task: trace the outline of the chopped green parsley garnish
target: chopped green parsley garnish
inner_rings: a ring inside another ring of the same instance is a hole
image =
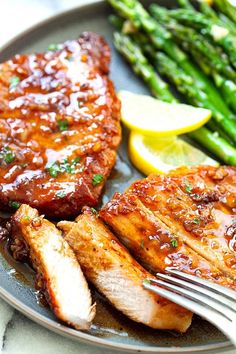
[[[81,157],[77,156],[79,157],[77,157],[72,160],[72,164],[77,164],[79,161],[80,163]]]
[[[71,165],[69,161],[67,160],[69,159],[64,159],[62,163],[60,165],[60,172],[68,172],[66,173],[71,174],[75,173],[75,164],[72,163]]]
[[[25,215],[23,218],[23,220],[28,221],[32,220],[31,219],[29,216]]]
[[[201,222],[202,221],[198,218],[194,218],[193,221],[194,224],[199,225]]]
[[[0,160],[2,160],[6,163],[9,164],[13,162],[15,158],[15,155],[14,154],[8,146],[3,147],[0,151]]]
[[[68,130],[68,121],[66,120],[62,120],[58,121],[58,126],[60,131],[62,132]]]
[[[57,197],[60,198],[64,198],[66,195],[67,194],[63,191],[58,191],[56,194]]]
[[[170,243],[173,248],[177,248],[178,247],[178,243],[177,239],[173,238],[170,240]]]
[[[103,181],[103,175],[101,174],[95,174],[93,177],[92,182],[93,186],[95,186],[99,184]]]
[[[19,82],[20,82],[20,78],[16,76],[12,76],[14,77],[11,77],[10,82],[10,89],[15,89]]]
[[[98,213],[96,209],[92,207],[89,209],[93,212],[92,213],[96,215]]]
[[[190,182],[186,180],[184,181],[185,185],[185,189],[187,193],[191,193],[193,188],[193,186],[189,183]]]
[[[8,152],[5,157],[5,160],[7,164],[9,164],[13,162],[15,157],[14,158],[14,154],[12,152]]]
[[[57,163],[53,163],[48,169],[49,173],[52,177],[57,177],[58,173],[60,172],[60,168],[58,164]]]
[[[54,51],[59,49],[59,45],[54,43],[53,43],[49,45],[48,48],[49,51]]]
[[[14,209],[18,209],[19,208],[21,204],[19,202],[15,201],[9,201],[9,206]]]
[[[77,166],[76,166],[79,161],[80,163],[80,157],[76,157],[76,158],[71,161],[73,162],[69,162],[67,158],[65,159],[61,162],[55,162],[48,166],[46,166],[46,169],[53,178],[57,177],[59,173],[63,173],[65,172],[69,174],[73,174],[78,172],[82,172],[84,166],[80,166],[78,169]]]
[[[22,163],[24,164],[20,164],[20,167],[24,169],[25,168],[29,165],[26,163]]]

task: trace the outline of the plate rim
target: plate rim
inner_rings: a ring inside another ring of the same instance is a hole
[[[108,349],[130,352],[148,353],[193,353],[210,353],[219,352],[223,350],[227,350],[234,349],[229,340],[221,343],[216,343],[196,346],[176,347],[177,346],[167,347],[148,346],[143,347],[138,345],[126,344],[119,343],[106,340],[81,331],[75,330],[60,323],[50,319],[39,313],[35,310],[27,306],[0,285],[0,297],[12,307],[33,321],[57,334],[62,335],[75,341],[79,341],[90,345],[97,346]],[[0,52],[6,50],[32,31],[42,28],[45,25],[51,22],[69,15],[71,13],[80,9],[86,10],[95,5],[105,6],[106,0],[91,0],[88,4],[86,0],[82,0],[82,4],[74,6],[69,9],[60,11],[55,14],[50,16],[23,30],[0,46]]]

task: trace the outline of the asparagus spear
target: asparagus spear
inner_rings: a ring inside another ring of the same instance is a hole
[[[132,24],[135,28],[143,30],[149,37],[155,48],[160,49],[167,53],[172,58],[189,74],[195,79],[195,85],[200,89],[205,91],[218,110],[228,119],[232,114],[216,89],[202,72],[194,65],[191,62],[186,55],[173,41],[171,33],[168,31],[151,17],[138,0],[107,0],[121,16],[131,21]]]
[[[218,24],[219,26],[227,28],[230,32],[231,34],[235,36],[236,34],[236,30],[235,23],[227,16],[221,12],[219,13],[216,12],[208,3],[201,0],[199,0],[199,4],[200,10],[207,18],[212,20]]]
[[[114,43],[119,52],[124,55],[133,68],[135,72],[141,75],[144,80],[148,85],[155,97],[161,98],[160,96],[164,97],[163,94],[163,90],[168,91],[168,86],[163,87],[161,79],[161,85],[155,81],[160,81],[160,77],[158,75],[152,76],[152,80],[146,80],[146,75],[143,76],[143,74],[148,67],[147,72],[150,72],[150,68],[152,68],[147,59],[143,55],[136,57],[138,45],[128,36],[121,33],[116,32],[114,35]],[[231,164],[236,166],[236,150],[225,139],[215,136],[217,135],[204,127],[199,129],[189,136],[191,137],[212,152],[225,163]],[[192,80],[189,76],[185,75],[186,79],[187,82],[190,78],[189,87],[193,87]],[[174,97],[169,91],[169,95],[164,95],[169,98],[173,96],[173,102],[176,102]],[[138,71],[136,71],[138,67],[133,67],[136,63],[137,59],[139,60]],[[194,93],[192,90],[192,94],[194,97]],[[158,90],[161,86],[161,91]],[[139,54],[142,52],[141,49]],[[205,99],[204,92],[203,94]],[[204,139],[201,137],[204,136]],[[138,59],[142,58],[142,60]],[[199,92],[198,90],[195,91]]]
[[[206,107],[209,109],[216,110],[212,106],[210,102],[208,103],[205,93],[195,88],[194,82],[193,82],[192,78],[187,75],[180,69],[178,70],[179,76],[175,73],[176,77],[174,78],[177,80],[179,79],[179,83],[180,87],[179,87],[178,91],[184,95],[192,105],[196,105],[202,107]],[[132,35],[137,45],[139,45],[148,56],[152,58],[155,64],[156,52],[148,42],[146,37],[141,33],[136,33]],[[227,140],[231,145],[233,142],[228,136],[217,124],[212,118],[207,124],[210,129],[215,132],[219,132],[220,136]],[[201,68],[205,71],[204,62],[198,52],[196,52],[195,57],[199,56],[199,62]],[[228,90],[227,85],[227,81],[224,80],[224,83],[220,83],[221,89],[224,84],[225,96],[227,97]],[[215,73],[215,81],[219,82],[220,78]],[[209,68],[206,64],[206,70],[207,76],[209,73]],[[115,27],[121,30],[122,26],[120,27]],[[176,82],[177,87],[178,86],[178,82]],[[231,85],[233,83],[230,81]]]
[[[221,51],[219,51],[206,40],[205,37],[199,34],[193,29],[184,27],[173,21],[169,21],[168,16],[163,16],[163,21],[165,21],[165,25],[172,31],[174,36],[186,51],[190,53],[196,62],[205,74],[212,77],[216,85],[220,90],[227,104],[236,112],[236,73],[229,64],[228,60],[222,55]],[[161,11],[158,11],[159,16],[164,15],[162,7]],[[155,13],[157,16],[157,7],[153,6]]]
[[[108,18],[110,23],[114,26],[117,31],[122,32],[123,32],[125,20],[121,17],[113,14],[111,16],[110,14]]]
[[[233,5],[227,0],[214,0],[214,4],[218,9],[218,10],[222,12],[234,21],[235,24],[236,22],[236,7]]]
[[[190,2],[189,0],[178,0],[178,2],[179,6],[184,8],[193,9],[193,7]]]
[[[204,14],[210,19],[215,20],[213,21],[218,21],[218,17],[216,12],[214,10],[206,1],[198,0],[200,9],[200,11]]]
[[[200,107],[204,107],[211,110],[214,116],[218,113],[215,108],[212,104],[208,99],[207,95],[203,91],[196,89],[194,84],[194,80],[187,74],[170,58],[164,53],[160,52],[153,52],[149,54],[151,55],[155,66],[163,76],[167,77],[170,82],[175,85],[178,91],[186,97],[189,103]]]
[[[168,71],[167,67],[166,72],[170,75],[169,79],[171,79],[170,81],[176,85],[178,91],[186,97],[191,104],[210,109],[213,111],[213,115],[218,115],[218,113],[214,106],[209,102],[207,97],[205,93],[195,88],[194,82],[192,78],[188,75],[187,75],[178,67],[176,63],[172,62],[173,66],[173,70]],[[150,57],[151,57],[156,65],[157,71],[159,66],[156,59],[156,52],[148,43],[145,36],[135,34],[134,36],[137,43],[141,45],[145,53]],[[217,122],[212,119],[207,124],[211,130],[219,132],[221,136],[225,138],[230,144],[232,141],[226,133],[218,126]],[[166,64],[168,61],[168,57],[163,54],[158,54],[161,56],[164,55],[165,57],[163,59]],[[227,97],[227,87],[225,87],[226,95]],[[174,71],[174,77],[172,77]],[[171,66],[171,61],[169,63]],[[201,65],[203,62],[201,60]]]
[[[236,166],[236,156],[235,158],[236,149],[234,148],[225,140],[216,133],[211,133],[207,128],[203,127],[200,129],[190,133],[190,137],[195,140],[200,144],[213,153],[219,158],[227,164]]]
[[[218,125],[211,119],[207,124],[207,126],[217,137],[217,135],[227,141],[232,146],[234,145],[232,141],[232,140],[229,139],[229,138],[222,129],[220,129]],[[234,148],[236,151],[235,147]]]
[[[232,81],[227,79],[221,75],[209,66],[209,62],[196,50],[195,51],[193,47],[189,48],[189,44],[183,41],[182,45],[185,50],[190,51],[195,61],[199,66],[205,74],[212,77],[217,88],[218,87],[219,88],[228,106],[230,106],[235,113],[236,111],[236,99],[235,101],[236,93],[236,84]]]
[[[187,9],[183,9],[169,10],[165,9],[166,13],[172,18],[184,24],[197,29],[203,33],[211,38],[214,42],[222,47],[229,57],[232,64],[236,69],[236,36],[230,32],[230,30],[224,26],[221,22],[212,20],[212,19],[207,17],[203,14],[198,12]],[[152,14],[160,19],[160,16],[158,16],[158,8],[154,4],[151,8]]]
[[[139,76],[147,83],[151,90],[154,96],[158,96],[161,99],[167,102],[175,102],[176,100],[169,90],[168,86],[159,76],[154,69],[148,62],[142,51],[128,36],[122,35],[117,32],[114,35],[114,42],[116,47],[123,55],[132,66],[135,73]]]
[[[228,17],[224,14],[223,13],[219,13],[219,15],[218,15],[221,22],[221,25],[224,27],[228,28],[231,33],[235,36],[236,34],[236,30],[235,23]]]
[[[192,90],[196,91],[195,96],[194,94],[195,100],[195,101],[191,101],[191,103],[210,109],[213,113],[213,119],[215,119],[220,128],[235,142],[236,142],[236,122],[230,119],[226,119],[224,115],[219,111],[215,104],[211,102],[206,93],[198,88],[198,90],[195,89],[195,80],[190,77],[189,75],[189,79],[192,81],[190,85],[188,85],[188,90]],[[156,53],[155,52],[149,44],[144,36],[142,36],[142,42],[140,39],[140,35],[138,35],[138,40],[151,57],[154,58]],[[201,99],[197,101],[196,102],[196,97],[200,95]],[[181,76],[185,73],[182,69],[178,69],[181,70]],[[180,88],[181,89],[185,89],[185,88],[181,83]],[[177,73],[177,64],[176,66],[176,70],[175,70]],[[234,95],[233,97],[233,102],[234,100]],[[137,40],[137,36],[136,34],[136,38]],[[168,61],[168,57],[166,57],[167,59]],[[229,87],[227,88],[230,88],[230,84]]]
[[[236,34],[236,30],[234,22],[226,15],[221,12],[222,13],[216,13],[216,11],[212,8],[208,2],[209,1],[198,0],[199,4],[200,11],[209,19],[211,19],[218,23],[220,26],[228,28],[235,36]],[[190,3],[190,7],[188,6],[181,6],[180,4],[181,7],[190,9],[196,11],[196,10]]]
[[[136,41],[135,42],[130,39],[129,42],[129,46],[130,52],[128,56],[126,56],[127,60],[131,63],[133,62],[133,56],[134,52],[132,46],[137,49],[137,46],[141,44],[141,45],[145,50],[145,51],[153,56],[153,51],[152,47],[149,43],[146,36],[142,33],[136,32],[134,35]],[[132,33],[133,28],[132,30],[128,25],[126,29],[124,25],[125,21],[120,17],[115,15],[110,15],[109,18],[110,23],[119,31],[130,29]],[[232,142],[222,129],[219,128],[215,122],[211,119],[207,124],[207,125],[213,132],[217,132],[218,131],[221,137],[231,144],[232,144]],[[117,47],[122,54],[123,50],[123,46],[125,39],[125,38],[129,39],[129,37],[125,37],[117,33],[117,43]],[[154,96],[156,96],[160,98],[157,91],[155,91]],[[218,142],[216,138],[215,140],[215,135],[214,134],[214,141]],[[202,66],[202,62],[203,63],[200,56],[200,62]],[[175,98],[172,94],[173,99],[173,103]],[[138,41],[138,45],[134,43]],[[207,67],[207,75],[208,73],[208,65]],[[191,79],[188,83],[192,83]],[[147,61],[146,57],[144,61]],[[150,91],[153,91],[152,87]],[[216,147],[220,146],[218,145],[218,143]],[[207,149],[211,150],[210,148]],[[160,77],[159,78],[161,81]]]
[[[190,103],[207,108],[211,110],[213,115],[212,117],[223,131],[225,132],[234,143],[236,143],[236,122],[230,119],[226,120],[217,110],[213,104],[208,100],[205,93],[195,88],[194,81],[191,77],[185,74],[184,72],[173,60],[163,53],[157,52],[155,55],[155,65],[161,74],[166,76],[173,83],[174,83],[177,89],[178,90],[187,97]]]
[[[210,103],[206,101],[206,97],[204,97],[204,93],[194,89],[193,83],[190,77],[185,74],[174,62],[163,53],[159,52],[160,53],[156,53],[156,65],[161,73],[169,79],[169,81],[173,83],[179,92],[183,94],[191,104],[204,107],[212,110],[214,115],[214,107],[212,107]],[[219,157],[226,163],[235,165],[236,159],[235,152],[236,154],[236,149],[231,145],[231,141],[226,137],[224,131],[222,131],[212,119],[207,125],[216,132],[209,134],[209,130],[204,127],[199,130],[189,133],[188,135],[217,156]],[[221,145],[222,142],[226,142],[225,149],[221,151],[222,146]],[[220,137],[218,132],[219,130],[222,136]],[[215,145],[211,150],[211,144]]]
[[[221,48],[213,45],[203,35],[198,33],[195,29],[184,26],[180,24],[170,15],[173,12],[161,7],[154,4],[150,6],[150,11],[154,17],[165,25],[167,29],[171,31],[174,38],[181,44],[183,41],[189,43],[190,47],[194,47],[202,56],[208,60],[209,64],[213,70],[222,74],[227,78],[231,80],[236,82],[236,72],[231,66],[227,56],[223,53]]]

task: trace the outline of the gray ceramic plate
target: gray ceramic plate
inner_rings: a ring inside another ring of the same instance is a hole
[[[230,344],[220,332],[208,323],[196,317],[189,331],[184,335],[167,332],[155,331],[141,325],[136,324],[126,318],[112,307],[100,296],[94,290],[94,296],[98,304],[98,312],[91,330],[87,332],[76,331],[59,323],[49,309],[41,305],[37,293],[34,289],[34,273],[26,266],[15,262],[8,253],[5,245],[0,245],[0,296],[17,309],[33,320],[53,331],[77,340],[112,349],[123,351],[151,353],[196,353],[200,352],[204,353],[218,351],[229,348]],[[126,89],[136,92],[147,92],[143,84],[135,76],[123,60],[116,52],[112,45],[112,30],[107,19],[110,9],[103,1],[96,1],[91,4],[71,10],[43,22],[20,35],[2,48],[0,55],[1,62],[18,53],[27,52],[44,51],[50,43],[55,43],[70,39],[76,38],[81,32],[86,30],[98,32],[106,38],[112,47],[113,53],[111,71],[111,76],[115,83],[117,89]],[[126,141],[125,136],[119,154],[117,165],[106,187],[103,203],[107,201],[115,191],[123,191],[128,184],[141,176],[129,163],[126,151]],[[173,5],[174,1],[163,0],[159,3]]]

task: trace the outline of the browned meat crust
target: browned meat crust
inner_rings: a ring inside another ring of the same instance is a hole
[[[153,276],[137,263],[130,255],[127,250],[109,230],[97,216],[96,217],[88,207],[76,220],[76,222],[69,222],[65,221],[59,222],[58,226],[64,230],[65,235],[65,239],[70,245],[74,251],[85,275],[89,281],[93,283],[98,290],[119,310],[134,321],[142,323],[153,328],[164,329],[173,329],[184,333],[191,324],[192,314],[185,309],[144,289],[142,285],[144,279],[150,278]]]
[[[54,313],[61,320],[78,329],[88,329],[95,314],[95,306],[93,306],[89,289],[78,262],[73,252],[66,241],[62,238],[61,233],[52,223],[40,216],[37,210],[27,205],[22,204],[13,217],[11,221],[12,227],[12,232],[10,248],[16,260],[25,261],[29,262],[35,270],[37,275],[36,280],[36,287],[41,290]]]
[[[103,38],[94,33],[83,33],[78,40],[72,40],[56,46],[55,51],[49,51],[43,54],[17,55],[10,60],[0,65],[1,76],[0,81],[0,210],[8,210],[20,203],[26,203],[37,208],[39,212],[51,217],[66,218],[76,216],[83,205],[95,206],[116,159],[116,150],[119,144],[121,135],[120,124],[120,103],[115,93],[113,85],[108,76],[110,60],[110,50]]]
[[[210,168],[204,166],[192,169],[182,169],[174,171],[167,176],[152,175],[145,179],[133,183],[126,193],[122,195],[117,193],[111,201],[101,210],[100,215],[114,230],[132,252],[137,257],[154,271],[164,271],[169,267],[175,267],[184,271],[204,277],[235,289],[236,285],[236,274],[235,266],[236,262],[235,245],[235,191],[236,185],[235,180],[236,170],[230,167]]]

